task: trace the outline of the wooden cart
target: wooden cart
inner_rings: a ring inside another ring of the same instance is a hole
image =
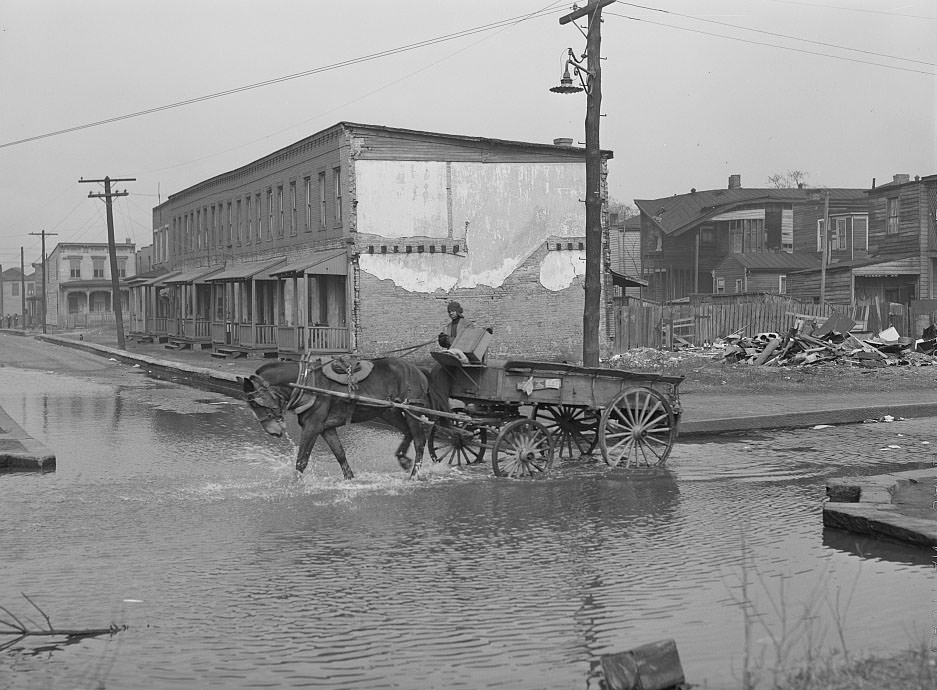
[[[466,363],[445,352],[434,352],[433,357],[446,368],[453,380],[451,397],[459,403],[459,419],[439,418],[433,425],[428,438],[429,455],[434,461],[460,465],[480,463],[489,449],[495,475],[515,478],[540,476],[550,471],[556,456],[568,458],[591,454],[597,445],[605,462],[611,466],[662,465],[669,455],[676,437],[680,413],[678,387],[684,377],[601,368],[587,368],[558,363],[517,360],[492,360],[485,363]]]

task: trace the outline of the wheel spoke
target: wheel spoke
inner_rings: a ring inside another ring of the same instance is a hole
[[[611,466],[663,464],[670,452],[676,430],[672,423],[673,414],[668,401],[657,391],[651,388],[638,388],[623,392],[607,406],[602,415],[599,430],[599,439],[605,461]]]

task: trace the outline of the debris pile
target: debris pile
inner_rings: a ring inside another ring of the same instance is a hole
[[[920,339],[901,337],[892,326],[874,337],[860,337],[852,333],[855,322],[843,316],[833,316],[817,328],[805,327],[806,323],[800,318],[784,336],[774,332],[760,333],[751,338],[733,334],[723,340],[723,359],[727,362],[744,362],[761,366],[791,366],[835,363],[872,368],[896,365],[912,365],[919,366],[937,364],[937,330],[932,327],[925,329]]]

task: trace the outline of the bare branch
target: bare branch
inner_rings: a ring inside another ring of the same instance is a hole
[[[48,629],[52,630],[52,625],[49,616],[25,593],[21,592],[21,595],[42,615],[46,622]]]

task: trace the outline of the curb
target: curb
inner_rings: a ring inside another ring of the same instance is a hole
[[[56,466],[56,459],[54,453],[44,445],[25,432],[4,410],[0,407],[0,472],[15,471],[37,471],[42,473],[55,471]]]
[[[860,481],[845,479],[831,481],[826,487],[827,495],[831,500],[823,507],[823,525],[876,538],[886,538],[924,547],[937,547],[937,514],[931,505],[920,506],[919,510],[908,512],[919,512],[926,517],[905,514],[895,500],[901,490],[916,487],[933,497],[937,478],[937,469],[924,469],[867,477]]]
[[[738,431],[760,430],[786,428],[804,428],[822,424],[836,425],[841,424],[860,423],[868,419],[879,419],[886,415],[905,418],[928,417],[937,416],[937,403],[919,403],[876,405],[864,407],[816,410],[768,415],[756,415],[714,419],[681,421],[679,425],[680,437],[707,435]]]
[[[205,390],[221,393],[240,398],[242,394],[241,376],[207,368],[190,365],[180,362],[172,362],[140,354],[132,354],[116,348],[99,344],[46,335],[36,336],[37,340],[80,350],[89,353],[109,357],[126,364],[138,365],[154,378],[178,383],[182,383]]]

